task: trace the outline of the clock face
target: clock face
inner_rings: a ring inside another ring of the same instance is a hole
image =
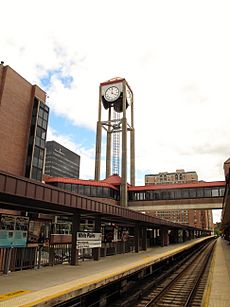
[[[112,86],[108,88],[105,92],[104,97],[106,101],[111,102],[112,102],[118,99],[120,95],[120,91],[118,87],[114,86]]]

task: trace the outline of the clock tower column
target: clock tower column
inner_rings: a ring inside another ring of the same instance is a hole
[[[127,142],[128,132],[130,132],[130,162],[129,166],[130,170],[130,178],[129,178],[131,185],[135,185],[135,146],[134,142],[135,138],[134,131],[133,93],[125,78],[115,78],[100,84],[99,95],[98,121],[97,124],[96,147],[95,172],[95,180],[100,180],[101,166],[102,129],[103,128],[106,132],[107,135],[106,140],[106,178],[111,175],[111,160],[121,159],[121,178],[122,180],[120,192],[120,204],[125,207],[127,206],[127,167],[128,163],[127,150]],[[122,142],[121,147],[119,141],[114,142],[112,147],[112,136],[115,140],[115,135],[121,134],[121,138]],[[115,168],[118,176],[120,172],[119,162],[117,167]],[[103,121],[101,116],[107,113],[107,120]],[[113,155],[113,159],[111,159],[111,155]],[[112,110],[114,116],[112,116]],[[121,154],[119,153],[121,148]]]

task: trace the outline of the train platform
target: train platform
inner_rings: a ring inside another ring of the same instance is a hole
[[[60,265],[34,270],[36,269],[9,273],[9,275],[0,275],[0,306],[8,307],[9,306],[52,306],[64,300],[90,291],[108,283],[119,279],[135,272],[154,263],[156,263],[181,251],[185,250],[208,237],[191,240],[183,243],[174,244],[163,247],[156,247],[137,253],[121,254],[113,256],[108,256],[97,261],[88,261],[80,262],[78,266]],[[216,286],[213,281],[211,289]],[[216,274],[214,265],[213,277]],[[211,305],[214,306],[226,306],[224,305]],[[210,291],[212,295],[213,290]],[[217,258],[219,257],[217,253]]]
[[[204,307],[230,307],[230,243],[222,238],[218,238],[210,270],[208,281],[206,288],[206,293],[204,297]]]

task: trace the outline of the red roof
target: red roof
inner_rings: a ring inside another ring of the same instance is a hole
[[[101,181],[104,182],[114,185],[121,185],[122,180],[120,176],[115,174],[113,175],[112,175]]]
[[[56,182],[63,183],[86,185],[93,186],[97,186],[106,187],[118,190],[118,188],[117,187],[121,185],[121,177],[118,175],[112,175],[103,180],[98,181],[92,180],[85,180],[72,178],[52,177],[44,176],[44,181],[47,183],[52,183]],[[128,183],[128,190],[131,191],[137,191],[156,190],[179,189],[187,188],[212,187],[225,187],[225,181],[216,181],[214,182],[199,182],[179,184],[162,184],[156,185],[136,186],[132,186]]]
[[[118,175],[116,174],[114,174],[110,176],[103,180],[101,181],[104,182],[111,184],[115,186],[120,186],[122,182],[122,178]],[[129,185],[131,184],[127,183],[128,186],[131,186]]]
[[[116,190],[117,190],[117,188],[111,184],[103,181],[87,180],[78,179],[74,178],[70,178],[54,177],[44,177],[45,183],[52,183],[59,182],[57,183],[75,184],[83,185],[94,186],[98,186],[112,188]]]
[[[177,189],[189,188],[210,187],[225,187],[225,181],[217,181],[215,182],[196,182],[192,183],[176,184],[163,184],[155,185],[137,186],[131,186],[128,188],[130,192],[131,191],[139,191],[154,190],[158,190]]]

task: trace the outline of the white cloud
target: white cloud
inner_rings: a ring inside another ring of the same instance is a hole
[[[8,0],[1,4],[2,13],[0,23],[2,31],[0,38],[1,52],[1,59],[32,83],[37,83],[51,71],[62,69],[62,76],[71,76],[73,81],[70,87],[64,87],[59,76],[55,75],[51,78],[51,84],[48,90],[49,104],[53,111],[63,115],[76,125],[95,130],[97,118],[98,96],[99,83],[116,76],[125,77],[133,90],[135,99],[136,165],[138,172],[151,173],[162,171],[172,171],[178,168],[197,171],[200,179],[209,180],[223,180],[222,164],[230,155],[228,115],[230,111],[230,93],[229,89],[230,79],[230,43],[228,38],[230,25],[229,12],[230,6],[229,1],[189,1],[125,1],[117,0],[116,3],[103,0],[46,1],[42,0],[35,7],[35,2],[23,0],[19,1]],[[81,176],[94,173],[93,154],[82,151],[88,161],[81,168]]]

